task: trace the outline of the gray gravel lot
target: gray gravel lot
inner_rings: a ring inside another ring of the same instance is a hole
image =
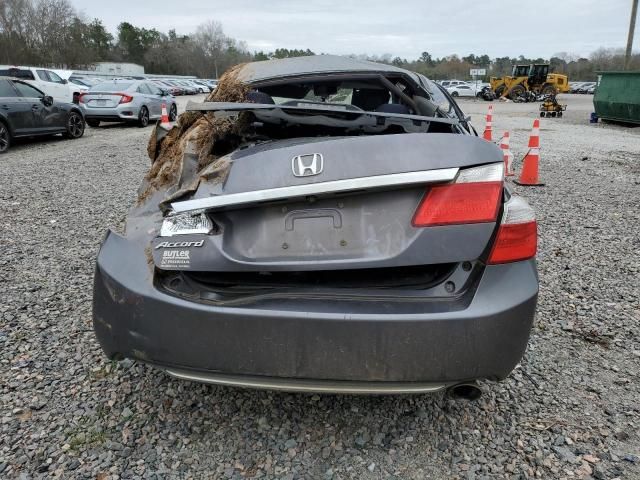
[[[539,264],[541,286],[538,313],[527,354],[520,367],[504,383],[485,383],[486,393],[478,403],[456,402],[442,396],[366,397],[286,394],[213,387],[174,380],[160,372],[130,361],[106,361],[93,335],[91,321],[92,276],[95,257],[106,227],[120,225],[149,163],[145,150],[150,129],[116,126],[87,129],[84,139],[21,142],[0,159],[0,392],[0,478],[372,478],[640,478],[640,226],[640,129],[588,123],[591,96],[564,96],[570,106],[564,119],[541,119],[541,172],[545,188],[516,188],[537,209],[540,233]],[[515,158],[521,159],[538,104],[493,103],[496,134],[510,128]],[[462,100],[461,105],[481,130],[488,102]]]

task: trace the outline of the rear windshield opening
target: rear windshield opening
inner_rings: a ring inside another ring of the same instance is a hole
[[[247,102],[293,108],[273,115],[256,111],[251,113],[258,121],[252,123],[253,130],[252,140],[304,137],[414,133],[418,132],[459,133],[459,129],[451,123],[457,119],[449,113],[439,109],[436,98],[403,79],[377,75],[372,77],[344,77],[328,79],[319,78],[282,81],[276,83],[256,84],[247,97]],[[375,116],[364,116],[370,112]],[[411,118],[416,116],[429,118]]]
[[[329,105],[354,107],[354,109],[371,112],[382,112],[404,114],[422,114],[410,100],[414,93],[408,86],[398,80],[385,85],[380,80],[368,80],[349,80],[304,82],[283,84],[261,87],[258,91],[264,103],[287,104],[294,104],[301,102]]]

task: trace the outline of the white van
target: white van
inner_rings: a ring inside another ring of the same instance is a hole
[[[0,76],[5,76],[17,78],[30,84],[52,97],[57,101],[68,103],[74,102],[81,92],[66,80],[63,79],[53,71],[49,69],[38,67],[14,66],[0,65]]]

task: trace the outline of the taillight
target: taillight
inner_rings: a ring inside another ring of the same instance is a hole
[[[534,211],[522,197],[512,196],[510,200],[505,203],[503,217],[488,262],[490,264],[498,264],[526,260],[535,257],[537,250],[537,225]]]
[[[123,94],[119,94],[121,95],[121,99],[119,102],[119,104],[123,104],[132,102],[133,101],[133,97],[129,95]]]
[[[461,170],[454,183],[432,186],[415,212],[412,222],[413,227],[424,227],[463,224],[492,222],[496,220],[502,196],[503,180],[503,164],[493,164]]]
[[[86,94],[87,93],[81,93],[78,98],[78,102],[80,103],[84,103],[84,98]]]

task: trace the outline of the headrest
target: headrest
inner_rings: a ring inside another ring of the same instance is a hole
[[[252,91],[247,94],[246,98],[246,102],[250,103],[265,104],[275,104],[273,98],[269,95],[265,93],[257,91]]]

